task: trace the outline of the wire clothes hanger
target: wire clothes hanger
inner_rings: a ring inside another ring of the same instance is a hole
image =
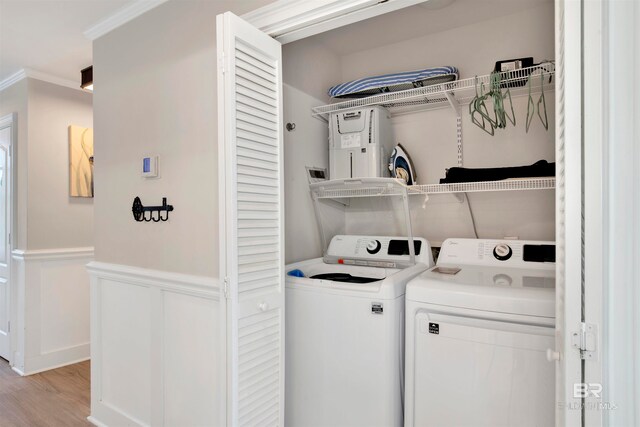
[[[542,124],[547,131],[548,129],[548,120],[545,95],[544,90],[544,69],[540,74],[540,96],[536,104],[533,100],[532,96],[533,76],[532,72],[528,77],[528,97],[526,123],[526,132],[528,133],[531,123],[536,112]]]
[[[508,122],[515,126],[516,120],[510,89],[503,92],[500,72],[493,72],[490,76],[490,80],[489,91],[485,93],[485,83],[481,81],[478,87],[478,77],[475,78],[475,86],[476,94],[469,105],[469,110],[471,117],[473,123],[489,134],[493,136],[496,128],[505,129]],[[490,116],[489,109],[486,104],[486,99],[491,99],[493,106],[493,117]],[[507,100],[510,113],[505,110],[505,100]]]
[[[495,120],[489,116],[488,110],[484,101],[488,98],[488,94],[484,94],[484,83],[480,82],[480,91],[478,88],[478,78],[476,75],[475,80],[475,88],[476,94],[469,105],[469,113],[470,113],[472,122],[484,131],[493,136],[496,125]],[[476,117],[480,115],[480,118]]]

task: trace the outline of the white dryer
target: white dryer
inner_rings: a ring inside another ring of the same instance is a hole
[[[286,387],[285,424],[292,427],[401,426],[403,422],[404,296],[407,282],[434,264],[429,243],[424,239],[414,238],[416,265],[410,265],[409,246],[407,237],[353,236],[339,235],[332,238],[325,257],[287,265],[286,292]]]
[[[546,349],[554,348],[555,304],[555,244],[550,242],[471,239],[448,239],[443,244],[436,267],[423,273],[409,283],[406,295],[406,381],[405,426],[493,426],[554,426],[555,396],[555,366],[546,359]]]

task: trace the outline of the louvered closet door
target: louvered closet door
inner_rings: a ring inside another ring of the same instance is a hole
[[[227,393],[226,424],[236,426],[269,426],[284,425],[284,252],[282,141],[281,120],[282,105],[281,44],[231,13],[218,16],[219,98],[219,117],[221,237],[221,276],[226,279],[227,288],[226,321]]]

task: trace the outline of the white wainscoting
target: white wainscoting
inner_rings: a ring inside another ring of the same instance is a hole
[[[90,355],[89,301],[89,277],[86,271],[86,264],[93,260],[94,252],[93,247],[63,248],[40,250],[16,250],[12,251],[13,265],[13,288],[16,293],[16,306],[12,329],[13,369],[22,375],[28,375],[66,365],[89,359]]]
[[[221,358],[220,354],[219,289],[217,280],[205,277],[185,275],[112,264],[93,262],[87,267],[91,278],[91,353],[92,361],[91,384],[91,423],[100,426],[207,426],[220,425],[221,408],[220,399],[225,376],[220,374]]]

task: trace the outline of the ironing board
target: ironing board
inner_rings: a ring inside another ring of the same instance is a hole
[[[444,66],[412,71],[388,74],[363,78],[333,86],[329,89],[328,94],[333,98],[353,98],[364,97],[387,92],[392,92],[404,90],[452,81],[458,79],[458,72],[457,68],[450,66]]]

